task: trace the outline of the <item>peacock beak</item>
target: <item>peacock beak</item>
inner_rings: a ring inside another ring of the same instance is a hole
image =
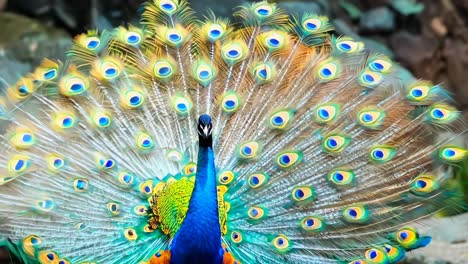
[[[203,135],[206,139],[209,135],[210,133],[210,129],[207,125],[206,127],[203,127],[202,132],[203,130]]]

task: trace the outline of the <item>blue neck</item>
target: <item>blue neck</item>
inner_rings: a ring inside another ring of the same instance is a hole
[[[218,264],[222,263],[223,252],[221,244],[221,235],[219,222],[216,175],[213,150],[211,144],[203,144],[200,142],[198,157],[196,178],[193,192],[191,197],[187,214],[179,230],[172,241],[171,250],[171,264],[188,263],[197,263]]]

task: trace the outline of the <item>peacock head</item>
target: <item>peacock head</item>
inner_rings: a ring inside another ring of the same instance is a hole
[[[204,114],[200,116],[198,122],[198,128],[197,126],[200,141],[209,141],[211,140],[212,132],[212,123],[210,115]]]

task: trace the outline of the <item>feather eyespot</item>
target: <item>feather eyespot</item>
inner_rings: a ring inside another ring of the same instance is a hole
[[[11,135],[9,141],[11,145],[18,149],[29,149],[34,146],[37,142],[37,138],[35,134],[31,129],[25,128],[17,128],[15,132]]]
[[[51,69],[49,70],[45,72],[44,72],[43,76],[45,80],[50,80],[54,79],[57,75],[57,70],[55,69]]]
[[[411,227],[404,227],[397,231],[394,235],[395,240],[403,247],[406,249],[414,249],[418,247],[419,247],[420,241],[420,237],[416,229],[415,229]]]
[[[333,184],[338,187],[344,187],[348,186],[354,182],[355,176],[354,172],[352,170],[342,169],[336,169],[331,171],[328,175],[328,180]]]
[[[85,47],[90,50],[95,50],[99,48],[101,43],[101,40],[97,37],[87,37],[85,41]]]
[[[448,162],[459,162],[463,160],[467,155],[468,151],[459,147],[455,146],[444,146],[439,149],[439,156],[443,161]]]
[[[179,46],[182,41],[183,41],[183,37],[181,33],[176,30],[178,29],[170,29],[166,34],[166,38],[167,42],[175,46]]]
[[[234,180],[235,176],[234,172],[230,171],[223,171],[223,172],[219,174],[218,178],[218,182],[223,185],[228,185]]]
[[[47,198],[45,199],[36,201],[35,204],[35,209],[39,210],[39,211],[47,213],[53,211],[56,207],[56,203],[51,199]]]
[[[58,256],[55,252],[51,251],[40,251],[37,256],[39,263],[58,263]]]
[[[275,10],[275,6],[272,5],[266,2],[260,2],[260,3],[253,5],[253,9],[256,16],[261,20],[269,17],[273,14]]]
[[[368,65],[369,69],[375,72],[383,73],[387,73],[391,70],[392,66],[393,66],[391,61],[388,57],[384,56],[377,56],[379,57],[369,60]]]
[[[159,8],[164,12],[168,14],[172,14],[176,12],[178,10],[178,6],[176,3],[176,2],[169,0],[160,0],[158,4]]]
[[[141,194],[146,197],[150,196],[153,192],[153,181],[151,180],[147,180],[147,181],[140,183],[139,189]]]
[[[260,153],[261,149],[261,146],[259,142],[254,141],[250,141],[240,145],[238,149],[238,157],[243,160],[252,160],[257,158]]]
[[[331,29],[328,18],[326,16],[308,15],[304,15],[301,21],[301,29],[306,36],[319,33],[324,32],[330,29]]]
[[[135,140],[136,138],[136,146],[138,150],[148,152],[146,151],[150,151],[155,148],[155,143],[153,137],[147,133],[145,132],[140,132],[136,135]]]
[[[41,238],[39,236],[33,235],[31,235],[22,240],[21,246],[25,253],[32,257],[35,255],[36,249],[40,247],[41,246],[43,242]]]
[[[270,116],[269,123],[270,127],[274,129],[282,130],[288,127],[289,123],[290,124],[293,117],[294,112],[291,110],[285,109],[287,110],[281,110],[274,113]]]
[[[125,35],[126,42],[131,45],[136,45],[140,43],[142,39],[142,37],[140,33],[131,31],[128,31]]]
[[[176,70],[176,66],[174,61],[171,57],[166,59],[158,59],[153,61],[152,66],[152,72],[156,78],[157,78],[163,81],[167,81],[171,79],[173,76]]]
[[[224,94],[222,99],[221,102],[221,107],[224,113],[229,114],[236,112],[239,108],[240,104],[240,99],[238,95],[233,91],[228,91],[228,92]]]
[[[335,120],[339,114],[341,108],[339,104],[329,103],[325,103],[327,104],[321,104],[316,107],[314,114],[314,119],[317,123],[322,124],[326,124],[331,122]]]
[[[104,58],[96,61],[93,66],[91,72],[93,76],[100,80],[108,81],[112,81],[118,78],[120,75],[123,69],[123,65],[121,61],[119,59],[111,57],[106,57]]]
[[[116,63],[112,62],[108,61],[110,62],[103,62],[100,69],[102,71],[104,78],[110,80],[115,78],[119,76],[120,72],[120,69]]]
[[[196,80],[201,84],[205,86],[207,86],[215,77],[216,73],[214,67],[211,65],[202,61],[201,61],[195,66],[194,71],[194,75]]]
[[[147,211],[148,213],[148,208],[146,206],[142,205],[138,205],[133,208],[133,212],[137,215],[140,216],[144,216],[148,214]]]
[[[387,254],[382,251],[378,249],[373,248],[368,250],[367,250],[365,254],[366,259],[372,262],[373,263],[383,264],[388,263]]]
[[[434,91],[436,89],[431,82],[423,81],[418,81],[413,83],[405,90],[407,90],[406,97],[409,101],[417,103],[425,103],[431,98]]]
[[[191,101],[189,99],[182,95],[176,95],[172,100],[172,105],[177,114],[184,116],[190,113],[191,110],[193,105]]]
[[[268,210],[259,206],[253,206],[248,209],[247,214],[250,220],[257,221],[263,219],[267,217]]]
[[[357,42],[347,38],[343,38],[336,41],[335,46],[340,52],[349,53],[356,53],[362,51],[364,47],[364,44],[361,42]]]
[[[368,262],[363,260],[355,260],[348,263],[349,264],[368,264]]]
[[[115,160],[104,155],[100,153],[97,153],[94,158],[96,166],[99,170],[106,171],[108,171],[114,168],[115,168],[116,164]]]
[[[188,175],[195,174],[197,171],[197,167],[196,163],[192,162],[188,163],[188,164],[184,166],[183,170],[183,174]]]
[[[429,194],[438,189],[439,189],[440,186],[438,182],[435,178],[435,177],[431,175],[424,174],[417,177],[412,181],[411,186],[411,192],[417,195],[425,195]]]
[[[226,25],[222,24],[213,24],[208,28],[207,32],[208,38],[211,42],[214,42],[224,37],[224,36],[226,32]]]
[[[289,250],[291,246],[291,244],[287,236],[283,235],[280,235],[275,238],[274,238],[272,242],[274,247],[281,253],[283,253]]]
[[[253,173],[255,174],[251,174],[248,178],[248,183],[251,188],[258,188],[262,186],[268,182],[269,178],[269,176],[265,173]]]
[[[59,91],[61,95],[69,97],[79,95],[81,95],[87,91],[89,87],[89,83],[87,79],[82,75],[77,73],[71,73],[66,75],[61,78],[58,87],[59,87]]]
[[[59,74],[59,70],[61,70],[58,63],[55,62],[50,60],[45,59],[37,69],[34,73],[33,76],[35,82],[46,82],[55,80],[56,78]]]
[[[112,216],[116,216],[120,214],[120,204],[115,202],[110,202],[106,204],[106,208],[107,208],[109,212]]]
[[[383,78],[382,74],[377,72],[372,71],[368,69],[366,69],[359,75],[358,80],[359,84],[364,87],[369,88],[374,88],[376,87],[382,82]]]
[[[109,128],[112,124],[112,117],[109,112],[103,110],[97,109],[99,110],[94,110],[91,114],[91,118],[90,123],[93,127],[101,129],[104,129],[102,130]]]
[[[373,129],[377,129],[381,127],[383,123],[384,119],[386,115],[385,111],[377,107],[368,107],[360,111],[357,115],[357,123],[366,128]]]
[[[304,218],[301,220],[301,228],[307,231],[320,232],[324,230],[325,228],[325,224],[322,218],[320,217],[313,216],[309,216]]]
[[[46,156],[46,161],[48,169],[52,171],[53,172],[58,172],[62,170],[64,168],[65,164],[65,159],[61,156],[57,154],[50,154]]]
[[[396,263],[403,259],[405,255],[405,251],[402,248],[387,244],[384,244],[383,249],[388,257],[390,263]]]
[[[276,71],[274,65],[270,63],[258,63],[253,67],[252,74],[253,76],[256,81],[257,84],[264,84],[272,81],[276,75]]]
[[[73,112],[67,111],[57,111],[59,112],[54,112],[52,115],[51,126],[55,131],[59,132],[63,132],[66,130],[72,129],[73,128],[77,125],[78,121],[76,116]]]
[[[244,41],[238,40],[234,40],[236,41],[232,41],[224,43],[221,50],[223,59],[228,65],[232,66],[241,61],[247,56],[248,52],[247,46]]]
[[[357,205],[353,206],[350,206],[345,208],[342,212],[342,214],[345,220],[350,223],[367,223],[370,218],[370,214],[366,207],[362,205]]]
[[[370,88],[374,88],[378,86],[381,82],[382,84],[383,77],[381,73],[370,71],[372,70],[366,69],[359,75],[358,80],[359,84],[364,87]]]
[[[289,37],[286,33],[278,30],[274,30],[276,31],[269,31],[264,33],[259,36],[260,40],[265,48],[270,52],[274,52],[282,49],[286,47],[288,43]]]
[[[9,160],[7,165],[9,174],[15,176],[15,175],[19,175],[26,172],[32,164],[30,156],[27,155],[15,154]]]
[[[396,154],[396,149],[392,147],[388,146],[377,146],[372,148],[371,148],[369,156],[370,156],[370,160],[378,164],[382,164],[387,162],[394,158]]]
[[[294,202],[301,203],[309,202],[313,200],[315,198],[315,194],[314,189],[308,186],[299,186],[292,189],[291,196]]]
[[[118,180],[121,186],[127,188],[132,187],[135,181],[135,176],[131,173],[123,171],[118,173]]]
[[[299,164],[302,160],[303,155],[301,152],[297,151],[287,151],[281,153],[277,155],[276,159],[276,163],[280,168],[287,169],[295,166]]]
[[[133,241],[137,240],[138,236],[136,232],[133,228],[128,228],[124,230],[124,235],[127,240],[132,241]]]
[[[135,87],[131,90],[129,90],[121,93],[120,101],[123,108],[128,109],[137,109],[141,107],[145,101],[145,95],[140,91],[138,87]]]
[[[76,192],[82,193],[87,191],[89,187],[89,181],[87,179],[83,178],[78,178],[73,181],[73,187]]]
[[[459,111],[457,111],[457,109],[450,105],[439,103],[440,104],[435,104],[430,107],[428,111],[427,116],[426,118],[428,122],[439,124],[449,124],[458,119],[460,115]]]
[[[232,231],[230,237],[232,242],[236,243],[237,244],[242,242],[243,241],[243,237],[241,233],[237,231]]]
[[[35,72],[34,71],[33,77],[37,82],[46,81],[44,82],[53,81],[59,74],[59,68],[60,70],[59,64],[53,61],[45,59],[41,64]]]
[[[317,78],[322,82],[327,82],[337,78],[340,72],[340,66],[338,62],[332,59],[330,59],[325,61],[318,67],[317,74]]]
[[[338,154],[342,152],[350,144],[351,140],[349,136],[338,134],[330,134],[325,137],[322,142],[322,146],[323,150],[331,154]]]

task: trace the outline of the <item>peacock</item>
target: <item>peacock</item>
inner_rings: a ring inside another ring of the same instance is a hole
[[[330,22],[326,17],[310,13],[292,17],[275,4],[264,1],[244,4],[236,9],[233,22],[208,12],[204,19],[198,19],[186,0],[150,0],[142,6],[140,25],[129,25],[102,32],[92,31],[77,36],[64,61],[45,60],[31,73],[10,84],[0,98],[0,239],[23,263],[109,263],[162,264],[318,263],[389,264],[401,261],[407,252],[428,245],[432,239],[416,230],[413,223],[441,210],[456,195],[445,186],[449,168],[456,165],[468,155],[468,151],[450,139],[438,142],[431,138],[449,130],[454,137],[466,131],[466,125],[448,93],[440,86],[424,80],[402,81],[397,66],[387,56],[367,51],[363,43],[346,36],[335,36]]]

